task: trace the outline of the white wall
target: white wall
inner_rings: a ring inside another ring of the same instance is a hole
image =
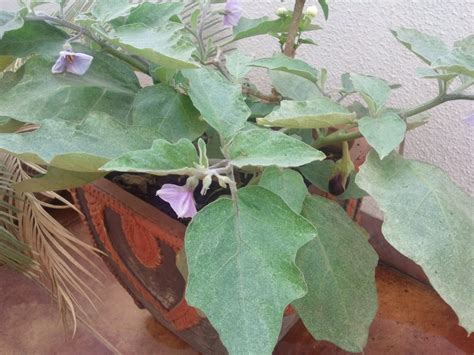
[[[330,10],[329,21],[325,22],[321,12],[316,21],[325,28],[310,36],[319,43],[319,47],[305,46],[299,49],[298,56],[318,68],[325,67],[329,70],[329,86],[338,87],[340,75],[346,71],[370,74],[383,78],[392,83],[402,83],[403,87],[395,91],[391,98],[391,104],[409,107],[416,105],[434,96],[437,90],[436,81],[415,78],[415,69],[424,64],[396,41],[388,29],[400,26],[410,27],[436,35],[442,38],[449,44],[474,32],[474,0],[335,0],[329,0]],[[445,104],[431,111],[432,119],[424,126],[409,134],[406,150],[406,156],[433,163],[444,169],[459,186],[474,196],[474,129],[467,127],[461,120],[474,110],[474,101],[458,101]],[[277,8],[282,6],[292,7],[293,0],[241,0],[246,17],[272,16]],[[266,37],[258,37],[241,42],[241,48],[258,57],[269,56],[278,49],[277,41]],[[16,0],[0,0],[0,9],[14,8]],[[309,5],[317,5],[317,0],[307,0]]]
[[[306,60],[317,68],[327,67],[330,77],[329,86],[337,87],[341,73],[352,72],[369,74],[383,78],[392,83],[400,83],[404,86],[394,92],[389,103],[395,106],[411,107],[433,97],[437,92],[436,80],[418,79],[415,75],[415,69],[425,64],[398,43],[388,29],[399,27],[409,27],[438,36],[449,44],[474,32],[474,0],[449,1],[409,0],[329,0],[330,12],[329,21],[325,21],[321,11],[315,21],[325,28],[310,35],[320,46],[304,46],[299,49],[297,57]],[[405,153],[409,157],[432,163],[444,169],[459,186],[474,196],[474,129],[469,127],[462,121],[469,113],[474,111],[474,101],[458,101],[449,103],[430,111],[432,117],[428,124],[409,134]],[[281,6],[292,7],[293,1],[267,0],[252,1],[242,0],[246,17],[273,16],[275,10]],[[240,48],[258,57],[269,56],[278,49],[277,41],[258,37],[241,42]],[[317,0],[307,0],[308,5],[317,5]]]

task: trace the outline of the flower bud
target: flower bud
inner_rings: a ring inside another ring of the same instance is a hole
[[[212,183],[212,175],[208,175],[204,177],[202,184],[201,195],[205,195],[209,189],[209,188]]]
[[[226,176],[221,176],[219,175],[217,176],[219,185],[223,188],[227,188],[227,185],[230,185],[232,182],[232,180]]]
[[[317,6],[309,6],[304,13],[304,15],[311,19],[317,16],[318,12],[318,10]]]
[[[285,7],[281,7],[276,10],[276,15],[280,17],[284,17],[288,15],[289,14],[289,10]]]

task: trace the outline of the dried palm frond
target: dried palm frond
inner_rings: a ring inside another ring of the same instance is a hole
[[[94,302],[100,299],[85,281],[84,276],[99,283],[88,269],[93,268],[101,272],[92,259],[96,250],[88,244],[76,238],[47,211],[53,209],[75,208],[70,202],[55,192],[46,192],[37,194],[13,190],[12,183],[17,183],[30,179],[32,175],[46,173],[43,168],[35,164],[23,162],[15,156],[0,152],[0,160],[3,164],[9,177],[7,181],[8,193],[3,194],[2,203],[11,207],[6,220],[9,227],[5,229],[22,245],[29,246],[29,256],[39,267],[33,270],[38,280],[50,290],[52,295],[57,302],[62,320],[65,325],[72,325],[73,331],[77,330],[77,317],[87,319],[87,313],[81,302],[87,302],[95,309]]]

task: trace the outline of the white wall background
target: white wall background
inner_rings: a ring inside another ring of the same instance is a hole
[[[414,28],[440,37],[449,44],[474,32],[474,0],[329,0],[330,10],[329,20],[325,22],[321,10],[315,21],[325,28],[310,35],[320,46],[304,46],[298,51],[298,56],[318,68],[326,67],[329,72],[329,86],[338,87],[340,75],[345,72],[353,72],[369,74],[383,78],[392,83],[402,83],[403,87],[393,92],[390,103],[395,106],[411,107],[435,96],[437,91],[436,81],[415,77],[415,69],[424,64],[395,40],[389,29],[401,26]],[[432,117],[428,124],[410,133],[407,141],[406,156],[432,163],[444,169],[458,185],[470,194],[474,196],[474,129],[467,126],[462,120],[470,113],[474,111],[474,101],[458,101],[448,103],[430,111]],[[292,7],[293,0],[241,0],[244,10],[244,15],[248,17],[273,16],[276,9],[281,6]],[[258,37],[242,41],[239,47],[257,57],[269,56],[279,49],[276,40],[265,37]],[[16,0],[0,0],[0,9],[12,9],[16,7]],[[317,0],[307,0],[308,5],[317,5]]]

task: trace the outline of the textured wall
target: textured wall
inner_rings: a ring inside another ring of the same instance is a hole
[[[300,48],[297,56],[318,68],[327,67],[330,76],[329,87],[337,87],[341,74],[348,71],[369,74],[383,78],[392,83],[402,83],[403,87],[393,92],[390,102],[393,106],[411,107],[433,97],[437,92],[436,80],[420,79],[415,76],[415,68],[423,66],[423,62],[397,42],[388,29],[401,26],[413,28],[439,36],[450,45],[456,40],[474,33],[474,1],[470,0],[449,1],[407,0],[390,1],[386,0],[329,0],[330,10],[329,19],[326,23],[321,12],[316,21],[325,28],[311,35],[320,46],[305,46]],[[468,128],[462,120],[470,112],[474,111],[474,101],[458,101],[445,104],[429,112],[432,117],[428,124],[410,133],[407,140],[406,153],[408,157],[432,163],[444,169],[459,186],[474,196],[474,128]],[[291,8],[293,1],[261,0],[257,1],[243,1],[246,17],[273,16],[275,10],[282,5]],[[277,41],[259,37],[243,41],[240,47],[258,57],[269,56],[278,49]],[[317,4],[317,0],[307,0],[310,5]]]
[[[474,0],[329,0],[330,8],[329,22],[325,22],[321,12],[316,21],[325,28],[310,36],[319,43],[319,47],[305,46],[299,50],[298,56],[318,68],[325,67],[329,70],[329,86],[338,87],[340,74],[349,71],[374,75],[385,79],[392,83],[402,83],[403,87],[395,91],[390,100],[390,104],[408,107],[416,105],[434,96],[437,90],[436,81],[415,78],[415,69],[424,64],[397,42],[388,29],[400,26],[411,27],[441,37],[449,44],[474,32]],[[432,118],[428,124],[409,134],[406,151],[407,156],[432,163],[446,170],[453,180],[467,192],[474,196],[474,129],[467,127],[461,120],[474,110],[474,102],[458,101],[445,104],[430,111]],[[277,8],[281,6],[291,7],[294,1],[266,0],[241,0],[247,17],[272,16]],[[266,37],[257,37],[241,42],[241,48],[258,57],[269,56],[278,49],[277,41]],[[15,8],[15,0],[0,0],[0,8]],[[317,0],[308,0],[308,4],[317,4]],[[266,84],[260,80],[260,84],[263,88]]]

